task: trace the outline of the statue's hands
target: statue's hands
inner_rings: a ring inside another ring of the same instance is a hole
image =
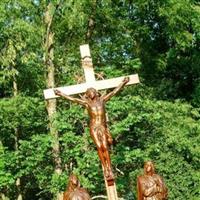
[[[60,90],[54,89],[55,96],[56,95],[61,96],[62,92]]]
[[[157,185],[156,188],[157,188],[157,192],[161,193],[162,192],[162,188],[161,187]]]
[[[128,83],[130,80],[130,78],[129,77],[125,77],[123,80],[124,83]]]

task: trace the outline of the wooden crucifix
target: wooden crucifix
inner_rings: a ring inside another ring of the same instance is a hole
[[[126,85],[134,84],[139,83],[139,79],[137,74],[125,77],[121,77],[104,80],[96,81],[91,57],[89,47],[88,45],[83,45],[79,47],[81,51],[82,65],[84,70],[85,78],[86,82],[84,83],[70,86],[44,90],[45,99],[49,99],[54,98],[61,96],[73,102],[80,104],[86,108],[88,112],[90,119],[90,125],[89,123],[90,130],[90,134],[93,140],[96,145],[99,157],[102,165],[106,186],[108,197],[109,200],[117,200],[117,194],[111,164],[109,152],[109,147],[112,143],[112,137],[108,129],[106,119],[105,104],[110,98],[116,94]],[[108,94],[102,95],[97,90],[105,89],[109,88],[116,88]],[[83,93],[85,92],[84,96],[80,98],[75,98],[68,95]]]
[[[92,87],[98,90],[113,88],[117,87],[121,81],[125,78],[124,76],[110,79],[104,80],[100,80],[96,81],[95,79],[95,75],[93,67],[92,60],[90,53],[89,47],[88,44],[80,46],[80,47],[82,62],[82,66],[84,70],[85,78],[85,83],[74,85],[62,87],[55,88],[57,89],[63,93],[67,95],[71,95],[78,94],[86,92],[87,89]],[[45,99],[51,99],[59,97],[54,93],[54,89],[50,88],[52,89],[48,89],[44,90],[44,93]],[[135,75],[129,75],[129,82],[125,85],[129,85],[139,83],[139,78],[137,74],[133,74]]]

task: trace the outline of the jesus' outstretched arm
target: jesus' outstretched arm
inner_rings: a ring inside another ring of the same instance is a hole
[[[67,95],[63,93],[59,90],[55,89],[54,92],[57,96],[64,97],[66,99],[75,103],[77,103],[84,106],[88,106],[87,105],[86,101],[78,98],[75,98],[71,96]]]
[[[103,96],[103,100],[106,101],[107,101],[121,90],[123,89],[123,88],[126,84],[127,83],[129,82],[129,77],[125,77],[124,79],[114,90],[107,94]]]

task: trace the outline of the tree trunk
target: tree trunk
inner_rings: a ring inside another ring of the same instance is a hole
[[[89,43],[90,39],[91,40],[93,32],[95,25],[95,19],[97,4],[97,0],[94,0],[92,4],[91,13],[89,17],[88,22],[87,30],[85,38],[86,43]]]
[[[45,64],[47,72],[46,81],[47,88],[54,88],[55,86],[55,78],[54,80],[55,74],[55,67],[53,62],[54,58],[54,50],[53,48],[54,34],[51,30],[51,27],[54,13],[56,8],[54,8],[53,4],[49,2],[45,15],[45,19],[46,31],[44,49],[45,52],[44,59]],[[59,138],[57,129],[55,123],[54,116],[55,118],[56,108],[56,99],[50,99],[52,100],[47,100],[47,102],[46,106],[48,114],[49,120],[49,125],[50,133],[53,137],[54,142],[53,145],[53,157],[55,165],[55,173],[59,175],[62,173],[61,162],[60,153]],[[56,195],[56,200],[61,200],[62,198],[62,194],[58,192]],[[51,11],[54,9],[54,12]]]
[[[21,190],[21,182],[20,178],[17,178],[16,182],[17,192],[17,200],[23,200]],[[16,97],[17,97],[18,93],[18,89],[17,84],[16,75],[14,75],[13,80],[13,96]],[[17,151],[19,147],[18,140],[19,142],[19,132],[18,127],[15,127],[15,131],[14,129],[15,135],[15,150]]]

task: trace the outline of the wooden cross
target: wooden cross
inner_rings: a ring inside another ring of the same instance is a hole
[[[113,88],[117,87],[122,81],[125,77],[125,76],[118,77],[105,80],[100,80],[96,81],[95,79],[95,75],[93,67],[91,55],[90,54],[89,45],[86,44],[81,46],[80,47],[82,62],[82,66],[84,70],[85,79],[85,83],[74,85],[62,87],[54,88],[59,90],[63,93],[67,95],[70,95],[84,93],[87,89],[92,87],[98,90]],[[59,97],[57,96],[56,96],[53,89],[51,88],[52,89],[48,89],[44,90],[44,93],[45,99],[51,99]],[[130,75],[128,76],[130,80],[129,81],[126,85],[129,85],[139,83],[139,78],[137,74],[133,74],[135,75]]]
[[[89,88],[94,88],[97,90],[113,88],[117,87],[120,83],[124,80],[125,76],[110,79],[104,80],[100,80],[96,81],[95,79],[95,75],[93,67],[91,55],[90,54],[89,45],[85,44],[85,45],[80,46],[81,56],[82,62],[82,66],[84,70],[85,79],[85,83],[74,85],[63,87],[54,88],[44,90],[44,93],[45,99],[51,99],[59,97],[55,95],[54,90],[55,89],[57,89],[63,93],[67,95],[70,95],[84,93]],[[108,185],[108,183],[105,176],[105,172],[104,174],[104,178],[107,192],[108,200],[118,200],[115,182],[114,181],[112,185]],[[137,74],[133,75],[129,75],[129,82],[125,85],[129,85],[139,83],[139,78]],[[103,166],[102,164],[103,172],[104,170]]]

